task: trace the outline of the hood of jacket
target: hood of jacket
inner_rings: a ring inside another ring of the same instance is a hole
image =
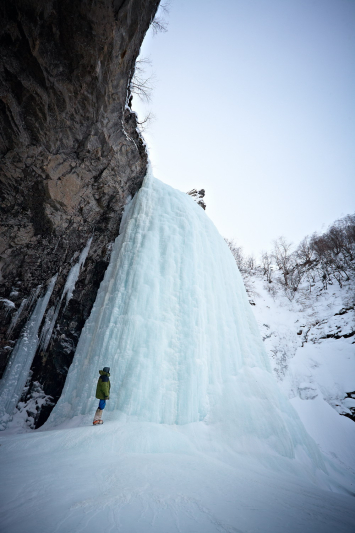
[[[99,373],[101,376],[105,375],[109,377],[110,375],[110,373],[106,372],[105,372],[102,370],[100,370]]]

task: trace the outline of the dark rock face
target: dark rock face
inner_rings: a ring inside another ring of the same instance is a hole
[[[205,191],[206,190],[202,189],[198,191],[195,189],[193,189],[186,193],[191,196],[194,200],[199,205],[205,210],[206,210],[206,205],[204,200],[203,199],[205,195]]]
[[[0,9],[0,197],[0,374],[4,369],[12,349],[38,298],[45,290],[49,280],[57,273],[58,277],[47,311],[47,317],[59,305],[59,312],[48,347],[37,351],[31,370],[31,382],[26,390],[29,396],[33,382],[56,401],[59,397],[84,323],[90,312],[110,257],[110,245],[117,235],[125,203],[140,187],[147,168],[147,156],[144,144],[137,130],[136,116],[129,109],[129,85],[142,41],[158,7],[159,0],[13,0],[2,2]],[[91,236],[92,244],[69,303],[60,300],[69,273]],[[37,416],[37,426],[44,422],[51,409],[47,406]]]

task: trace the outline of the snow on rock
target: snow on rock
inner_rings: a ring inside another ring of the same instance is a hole
[[[0,298],[0,303],[2,303],[6,307],[11,309],[15,309],[16,306],[15,305],[11,300],[4,298]]]
[[[43,389],[40,383],[36,381],[32,383],[30,393],[29,390],[29,386],[32,376],[32,372],[30,371],[24,388],[21,394],[21,398],[12,414],[11,418],[7,423],[5,432],[7,435],[12,434],[29,432],[35,428],[35,422],[38,415],[38,411],[45,405],[49,404],[54,405],[52,397],[44,393]]]
[[[22,313],[27,310],[30,310],[34,302],[36,302],[39,295],[41,288],[41,284],[31,291],[31,295],[29,298],[23,299],[18,309],[12,318],[11,322],[7,331],[7,337],[9,338],[18,322],[21,317]]]

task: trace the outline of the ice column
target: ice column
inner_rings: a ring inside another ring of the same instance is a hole
[[[54,287],[57,278],[57,274],[51,280],[44,296],[38,299],[37,303],[28,321],[20,338],[14,348],[0,384],[0,430],[5,429],[7,422],[11,419],[16,406],[20,398],[27,379],[36,350],[39,342],[38,331]]]

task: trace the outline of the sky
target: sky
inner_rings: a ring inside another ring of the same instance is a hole
[[[153,88],[150,103],[142,102],[135,96],[132,104],[141,121],[150,111],[155,117],[144,133],[155,177],[184,192],[194,188],[206,190],[207,213],[224,237],[234,238],[246,251],[258,257],[262,251],[271,249],[273,240],[282,235],[296,245],[307,234],[324,231],[335,220],[355,210],[355,0],[172,0],[167,18],[169,31],[154,36],[150,29],[143,43],[140,58],[150,58],[151,64],[146,67],[146,76],[154,77],[149,83]]]

